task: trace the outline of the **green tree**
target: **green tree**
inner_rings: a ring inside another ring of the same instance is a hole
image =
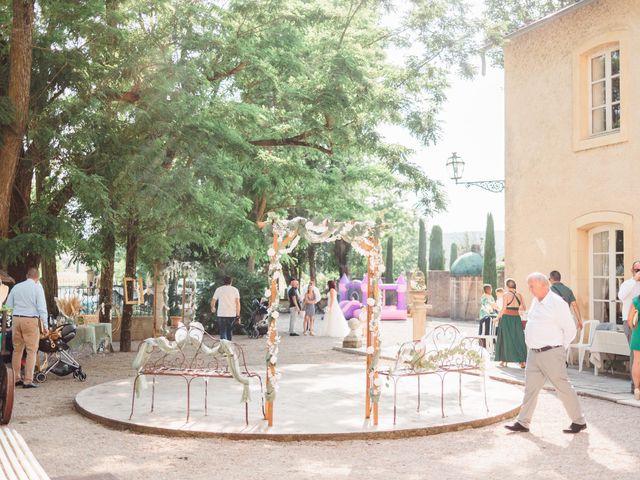
[[[426,228],[423,220],[421,218],[419,221],[419,229],[418,252],[418,268],[424,275],[426,280],[427,276],[427,241]]]
[[[450,248],[449,269],[450,269],[457,259],[458,255],[458,245],[454,242],[455,243],[452,243]]]
[[[434,225],[431,232],[429,247],[429,270],[433,271],[436,270],[444,270],[444,258],[443,235],[441,227],[437,225]]]
[[[108,321],[116,250],[126,253],[126,276],[170,259],[245,260],[252,266],[265,264],[264,239],[256,224],[270,211],[314,218],[328,216],[341,220],[384,217],[396,242],[396,266],[412,261],[411,215],[396,215],[398,198],[414,197],[423,216],[444,209],[441,187],[410,160],[410,149],[388,143],[378,132],[381,124],[406,128],[423,146],[434,142],[438,135],[438,114],[444,102],[450,72],[471,76],[470,57],[475,54],[476,27],[463,0],[408,2],[391,25],[385,22],[388,2],[297,0],[194,2],[190,0],[132,0],[29,2],[15,0],[11,6],[32,9],[17,16],[7,2],[0,5],[0,26],[22,21],[22,29],[0,28],[0,64],[10,68],[0,70],[0,125],[3,148],[13,152],[0,171],[0,208],[11,198],[13,212],[7,224],[9,235],[0,235],[0,260],[23,270],[28,263],[42,263],[48,300],[55,296],[55,255],[65,250],[101,271],[101,321]],[[354,259],[346,247],[339,251],[338,267],[345,270]],[[131,308],[126,307],[121,347],[127,349]],[[401,61],[389,60],[389,48],[402,52]],[[324,247],[318,258],[332,265]],[[11,67],[18,51],[22,67]],[[306,257],[298,254],[298,270]],[[33,31],[33,45],[24,37]]]
[[[485,233],[484,252],[483,277],[483,283],[492,285],[492,286],[495,291],[497,284],[497,272],[496,259],[495,238],[494,221],[491,213],[488,213]]]

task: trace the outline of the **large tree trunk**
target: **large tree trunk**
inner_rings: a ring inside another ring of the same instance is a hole
[[[307,249],[307,253],[309,268],[309,275],[311,280],[316,281],[316,254],[317,244],[310,244]]]
[[[289,284],[292,279],[297,279],[296,273],[295,272],[295,268],[291,268],[289,264],[283,264],[282,267],[282,272],[284,277],[287,284]]]
[[[113,280],[115,260],[115,255],[116,243],[114,234],[108,227],[102,230],[102,257],[100,267],[100,278],[99,299],[98,304],[100,305],[99,314],[99,323],[111,323],[113,291]]]
[[[341,239],[335,241],[334,246],[334,251],[339,268],[339,273],[340,279],[343,274],[350,275],[350,271],[348,263],[348,254],[351,249],[351,245],[347,242]]]
[[[0,238],[8,238],[11,199],[17,167],[28,118],[32,59],[32,35],[34,11],[34,0],[13,0],[13,18],[10,42],[10,55],[8,96],[13,108],[14,117],[11,123],[0,129]]]
[[[57,269],[55,256],[44,255],[41,260],[42,278],[42,284],[44,289],[48,312],[55,317],[59,314],[57,306],[55,303],[55,299],[58,295],[58,288]]]
[[[247,261],[247,269],[249,273],[255,273],[255,263],[256,261],[255,256],[250,256]]]
[[[138,221],[134,217],[129,223],[127,230],[126,245],[125,277],[136,278],[136,270],[138,247]],[[124,304],[123,308],[120,339],[120,352],[131,352],[131,333],[133,306]]]
[[[16,169],[16,175],[13,186],[11,198],[9,221],[10,230],[7,235],[10,238],[15,236],[14,230],[21,233],[27,233],[29,230],[29,220],[31,209],[31,194],[32,188],[34,167],[32,158],[21,147],[21,154]],[[22,251],[14,261],[8,265],[8,274],[18,281],[25,279],[28,268],[33,267],[37,267],[40,259],[37,253],[26,251]]]

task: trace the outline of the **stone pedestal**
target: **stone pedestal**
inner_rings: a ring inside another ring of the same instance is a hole
[[[412,307],[413,335],[412,336],[413,340],[418,340],[422,338],[426,332],[427,311],[431,309],[432,305],[421,303],[414,303]]]
[[[356,318],[353,318],[348,321],[348,325],[350,329],[350,333],[343,339],[343,348],[358,348],[362,347],[362,341],[361,337],[356,333],[361,330],[361,325],[360,320]]]

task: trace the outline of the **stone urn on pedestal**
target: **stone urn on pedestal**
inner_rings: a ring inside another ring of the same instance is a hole
[[[350,333],[343,339],[343,348],[358,348],[362,347],[362,340],[359,334],[362,330],[362,324],[358,318],[352,318],[348,321],[348,325],[350,329]]]
[[[423,337],[426,331],[426,320],[427,312],[432,306],[427,304],[428,298],[428,292],[426,288],[426,283],[424,275],[422,271],[416,271],[411,275],[410,289],[408,293],[409,300],[411,307],[411,315],[413,323],[413,340],[418,340]]]

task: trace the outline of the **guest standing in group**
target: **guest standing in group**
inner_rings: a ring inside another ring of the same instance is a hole
[[[569,306],[573,314],[577,329],[582,329],[583,324],[580,310],[575,296],[572,290],[567,286],[561,282],[561,273],[555,270],[550,272],[549,279],[551,285],[550,290],[562,297]]]
[[[640,400],[640,331],[638,317],[638,312],[640,312],[640,296],[635,296],[632,302],[627,319],[627,325],[631,333],[631,337],[630,346],[632,362],[632,380],[634,387],[634,396],[636,400]]]
[[[521,368],[525,368],[526,364],[527,352],[521,318],[519,312],[526,312],[526,306],[521,294],[516,291],[516,282],[510,278],[505,281],[505,285],[507,289],[503,297],[503,306],[496,319],[499,325],[499,329],[496,343],[495,360],[500,362],[500,366],[506,367],[509,362],[515,362],[519,363]]]
[[[290,282],[290,286],[287,292],[288,297],[289,301],[290,320],[289,325],[289,336],[300,336],[295,331],[295,326],[299,318],[302,311],[300,295],[299,294],[299,281],[293,278]]]
[[[498,310],[492,292],[492,286],[486,283],[483,287],[483,294],[480,299],[479,326],[478,335],[489,335],[490,331],[490,325]]]
[[[315,304],[316,306],[315,311],[317,314],[319,309],[318,305],[322,299],[322,296],[319,288],[318,288],[314,279],[310,279],[310,285],[313,289],[316,303]]]
[[[211,303],[211,312],[217,314],[220,335],[220,339],[232,341],[233,328],[234,324],[240,321],[240,295],[238,289],[232,286],[232,278],[226,275],[223,280],[223,286],[218,287],[215,291]]]
[[[640,261],[634,261],[632,265],[632,277],[624,281],[620,286],[618,293],[618,299],[622,301],[622,319],[629,319],[629,314],[634,298],[640,296]],[[624,323],[624,329],[628,340],[631,341],[631,331],[628,321]],[[633,366],[635,363],[633,353],[630,356],[630,363],[631,369],[633,372]],[[631,382],[631,392],[635,394],[635,386],[633,380]]]
[[[503,304],[504,289],[499,287],[500,288],[496,288],[495,292],[496,296],[496,301],[497,311],[499,312],[502,310]]]
[[[34,388],[38,387],[33,382],[34,371],[40,336],[47,333],[47,327],[48,314],[44,291],[42,286],[39,282],[39,271],[35,268],[30,268],[27,273],[27,279],[15,285],[8,295],[6,305],[12,309],[12,337],[13,345],[12,366],[14,373],[18,379],[15,384],[17,386],[21,385],[25,388]],[[22,357],[26,348],[27,355],[24,376],[20,379]]]
[[[303,335],[309,335],[313,336],[313,322],[316,308],[316,304],[319,300],[319,298],[316,298],[316,294],[313,283],[310,283],[307,288],[304,299],[303,304],[305,317],[304,318],[303,331]]]
[[[586,422],[576,392],[569,381],[566,364],[566,350],[576,335],[576,328],[567,303],[559,296],[550,292],[549,282],[546,276],[540,273],[531,273],[527,279],[529,289],[534,297],[528,316],[526,332],[526,342],[528,349],[528,354],[525,375],[525,390],[522,405],[517,420],[514,424],[504,426],[509,430],[515,432],[528,432],[540,391],[547,380],[551,382],[572,423],[564,432],[570,434],[578,433],[586,428]]]

